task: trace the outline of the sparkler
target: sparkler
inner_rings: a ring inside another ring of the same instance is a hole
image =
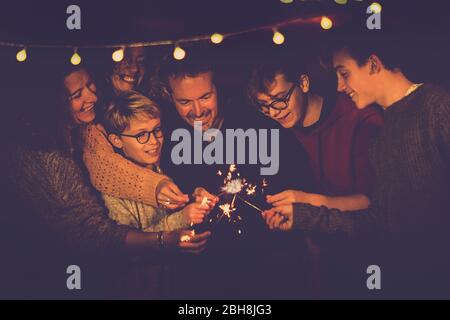
[[[237,165],[231,164],[225,178],[223,186],[221,187],[221,191],[218,195],[219,198],[225,195],[233,195],[232,200],[219,206],[222,211],[217,220],[213,225],[211,229],[215,228],[224,217],[228,217],[229,222],[235,222],[243,220],[240,216],[233,217],[233,214],[236,210],[236,201],[239,200],[261,213],[264,211],[239,195],[245,192],[247,196],[252,196],[256,195],[257,186],[247,182],[245,178],[243,178],[237,170]],[[265,179],[263,179],[261,190],[269,185]],[[216,174],[221,177],[224,174],[219,170]],[[242,230],[238,229],[238,235],[242,234]]]
[[[191,239],[191,237],[195,236],[195,231],[193,230],[192,229],[189,235],[185,235],[181,236],[180,241],[183,242],[189,242]]]

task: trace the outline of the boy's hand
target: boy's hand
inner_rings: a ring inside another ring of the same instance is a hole
[[[192,195],[194,197],[195,201],[201,203],[205,206],[208,206],[210,210],[215,207],[216,204],[218,203],[219,199],[218,197],[210,193],[205,189],[201,187],[197,187]]]
[[[211,210],[208,205],[203,205],[199,202],[195,202],[188,205],[182,210],[182,212],[186,222],[192,226],[193,225],[201,224],[204,220],[205,216],[207,216]]]
[[[295,203],[301,202],[305,203],[309,200],[307,198],[308,194],[304,192],[296,190],[286,190],[284,191],[274,195],[267,195],[266,198],[267,202],[275,207],[289,205]]]
[[[156,192],[157,198],[158,203],[166,208],[171,210],[179,208],[185,205],[189,200],[188,195],[182,193],[178,187],[175,183],[169,180],[163,180],[158,184]]]
[[[202,252],[205,248],[208,240],[211,234],[210,232],[206,232],[199,234],[195,234],[194,230],[175,230],[177,231],[165,232],[164,236],[165,242],[165,246],[168,248],[176,249],[180,250],[185,253],[198,254]]]
[[[274,229],[285,231],[291,230],[293,226],[293,207],[294,206],[290,205],[275,207],[269,210],[263,212],[263,216],[269,228],[273,230]]]

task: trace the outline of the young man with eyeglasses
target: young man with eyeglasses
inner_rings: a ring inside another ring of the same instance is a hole
[[[313,80],[302,63],[304,59],[297,57],[295,63],[289,56],[269,54],[264,61],[256,62],[252,69],[247,92],[253,104],[266,116],[276,121],[283,127],[292,131],[300,144],[306,149],[315,179],[317,188],[316,193],[305,192],[304,190],[287,190],[267,197],[267,203],[276,206],[289,205],[295,203],[303,203],[348,211],[353,211],[368,208],[372,184],[371,172],[368,160],[368,150],[370,143],[382,125],[382,117],[380,111],[374,106],[359,111],[346,95],[337,95],[333,92],[321,93],[314,91]],[[328,285],[336,276],[336,272],[330,272],[330,276],[326,277],[326,270],[321,276],[318,270],[324,268],[324,263],[318,263],[339,251],[335,239],[328,241],[323,237],[317,241],[309,240],[309,249],[312,262],[311,293],[316,297],[323,297],[330,293],[333,297],[339,296],[333,289],[339,290],[340,284]],[[329,261],[326,265],[331,266],[336,270],[336,261]],[[340,245],[346,251],[347,244]]]

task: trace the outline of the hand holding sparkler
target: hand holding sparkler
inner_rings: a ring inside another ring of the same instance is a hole
[[[184,206],[189,200],[188,195],[183,194],[175,183],[167,179],[162,181],[158,184],[156,192],[157,198],[158,203],[162,206],[168,209],[176,209]]]
[[[293,205],[287,205],[275,207],[263,212],[262,214],[266,222],[270,229],[276,229],[280,230],[285,231],[291,230],[293,226]]]
[[[186,222],[192,227],[194,225],[200,224],[204,221],[205,217],[209,214],[212,208],[207,203],[207,201],[203,200],[202,202],[198,202],[192,203],[186,206],[182,211],[184,217]],[[207,199],[206,197],[203,199]]]
[[[196,188],[192,195],[194,198],[196,202],[200,202],[203,206],[207,206],[211,209],[214,208],[217,203],[218,203],[219,199],[218,197],[208,192],[205,188],[200,187]]]
[[[199,234],[195,234],[194,230],[175,230],[177,231],[164,232],[163,239],[163,247],[169,249],[175,249],[185,253],[198,254],[202,252],[205,248],[209,238],[211,234],[210,232],[206,232]]]
[[[275,207],[280,206],[289,205],[295,203],[310,203],[309,194],[299,190],[286,190],[284,191],[274,195],[268,195],[266,196],[267,202]]]

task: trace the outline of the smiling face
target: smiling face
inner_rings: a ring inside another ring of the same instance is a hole
[[[375,87],[374,78],[375,76],[371,69],[371,63],[368,61],[365,65],[359,66],[356,60],[351,57],[345,49],[336,52],[333,56],[333,65],[337,74],[338,84],[337,90],[340,92],[346,93],[353,101],[359,109],[363,109],[369,105],[376,102]]]
[[[64,80],[64,84],[68,94],[68,98],[71,116],[75,124],[84,124],[92,122],[96,116],[94,108],[97,101],[96,88],[89,75],[83,68],[79,70],[71,73]]]
[[[125,53],[124,59],[120,62],[115,64],[111,78],[111,81],[114,88],[118,93],[131,91],[136,90],[141,83],[145,74],[145,53],[144,48],[140,47],[133,48],[126,48]]]
[[[160,137],[155,137],[155,133],[152,133],[147,143],[143,144],[139,143],[135,137],[121,136],[113,134],[109,134],[109,139],[112,144],[123,151],[126,157],[141,165],[146,167],[159,164],[162,146],[164,141],[164,139],[161,132]],[[130,120],[129,126],[121,134],[132,135],[138,135],[146,131],[148,132],[160,129],[161,123],[160,118],[150,118],[147,114],[141,113]]]
[[[277,100],[285,100],[289,98],[287,102],[287,108],[280,110],[272,108],[263,113],[279,123],[285,128],[291,128],[299,122],[305,109],[305,104],[307,103],[306,94],[309,90],[309,80],[306,76],[302,76],[300,82],[301,82],[299,86],[289,82],[283,74],[277,74],[265,93],[260,92],[256,94],[256,100],[258,104],[267,106]],[[290,98],[288,97],[289,91],[293,88]]]
[[[183,120],[193,127],[195,121],[202,121],[202,130],[204,131],[212,127],[218,115],[218,106],[217,91],[213,81],[212,72],[205,72],[192,77],[187,76],[178,78],[173,77],[169,78],[169,83],[172,94],[172,99],[180,116],[184,119]]]

